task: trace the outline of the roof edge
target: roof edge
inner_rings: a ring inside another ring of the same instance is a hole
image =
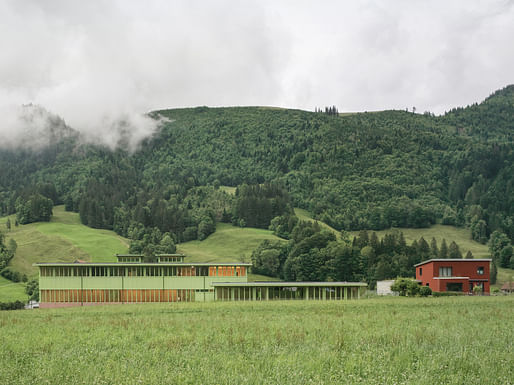
[[[444,259],[438,258],[440,259],[430,259],[419,263],[414,265],[414,267],[415,267],[432,262],[473,262],[471,261],[478,262],[490,262],[493,260],[489,258],[477,259],[470,259],[458,258]]]

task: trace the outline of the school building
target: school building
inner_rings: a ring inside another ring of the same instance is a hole
[[[184,255],[176,254],[155,256],[156,262],[145,262],[142,255],[117,255],[117,263],[88,263],[84,262],[66,263],[35,263],[39,271],[40,308],[107,304],[194,301],[250,301],[287,299],[318,300],[358,299],[368,286],[364,283],[338,282],[248,282],[248,268],[252,265],[247,263],[186,263]]]

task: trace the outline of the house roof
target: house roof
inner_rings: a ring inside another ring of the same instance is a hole
[[[459,258],[455,259],[432,259],[424,261],[414,265],[414,267],[415,267],[433,262],[464,262],[468,263],[473,262],[490,262],[493,260],[491,259],[467,259]]]
[[[509,290],[514,289],[514,282],[507,282],[502,285],[501,290]]]

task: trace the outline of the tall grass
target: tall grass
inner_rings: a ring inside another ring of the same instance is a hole
[[[190,303],[139,305],[5,312],[0,312],[0,363],[0,377],[5,384],[79,384],[362,384],[514,384],[514,297],[475,297],[410,299],[397,297],[343,302]]]

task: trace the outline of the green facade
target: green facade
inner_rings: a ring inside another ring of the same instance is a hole
[[[251,264],[241,263],[184,263],[184,256],[178,255],[157,256],[156,260],[165,262],[144,263],[142,256],[132,255],[118,255],[118,260],[131,262],[105,263],[39,263],[34,265],[39,267],[39,284],[41,307],[76,306],[95,304],[193,301],[262,300],[296,299],[307,300],[336,300],[360,298],[367,285],[363,283],[331,282],[247,282],[247,272]],[[171,260],[180,262],[166,262]]]

